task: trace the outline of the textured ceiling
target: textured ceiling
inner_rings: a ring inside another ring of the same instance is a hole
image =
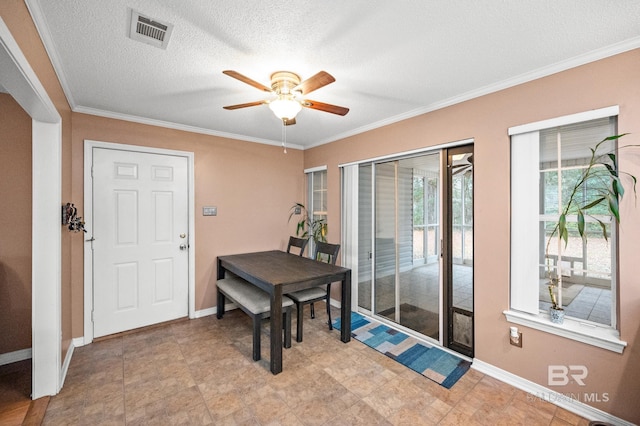
[[[26,0],[73,110],[81,112],[155,124],[245,140],[275,144],[282,143],[283,127],[266,105],[229,111],[222,106],[267,99],[269,95],[221,73],[229,68],[268,86],[270,73],[280,70],[296,71],[304,80],[322,69],[333,75],[337,81],[312,93],[308,98],[351,108],[345,117],[308,109],[299,112],[296,125],[286,127],[287,145],[302,148],[312,147],[630,49],[640,47],[640,0],[542,0],[534,1],[480,0],[351,1],[337,0],[279,2],[254,0],[107,0]],[[166,50],[128,39],[131,8],[149,17],[175,25]]]

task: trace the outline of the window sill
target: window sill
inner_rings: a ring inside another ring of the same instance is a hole
[[[609,350],[615,352],[622,353],[628,342],[620,340],[618,332],[611,328],[607,328],[594,325],[570,318],[565,318],[563,324],[557,324],[551,323],[548,314],[544,313],[537,315],[511,310],[507,310],[503,312],[508,322],[525,326],[580,342]]]

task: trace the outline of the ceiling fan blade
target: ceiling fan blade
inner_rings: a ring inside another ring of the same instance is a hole
[[[267,102],[263,100],[261,101],[257,101],[248,103],[225,106],[222,108],[229,110],[233,110],[248,107],[256,106],[261,105],[266,103]]]
[[[235,71],[231,70],[224,70],[223,73],[238,80],[254,87],[260,90],[267,92],[272,92],[272,89],[241,74]]]
[[[294,91],[299,91],[305,95],[309,93],[327,85],[334,82],[335,78],[323,70],[313,76],[305,80],[292,89]]]
[[[322,111],[331,113],[343,116],[349,112],[349,108],[334,105],[310,100],[305,100],[302,102],[302,106],[312,109],[320,110]]]
[[[287,119],[283,120],[284,125],[287,126],[296,124],[296,122],[295,118],[290,118],[292,119]]]

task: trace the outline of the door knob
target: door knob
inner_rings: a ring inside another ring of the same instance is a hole
[[[185,250],[187,249],[187,245],[186,244],[182,244],[179,246],[180,250]]]

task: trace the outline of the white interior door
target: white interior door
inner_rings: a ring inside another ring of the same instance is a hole
[[[99,148],[93,147],[93,314],[94,338],[186,316],[188,312],[188,243],[188,162],[187,157]]]

